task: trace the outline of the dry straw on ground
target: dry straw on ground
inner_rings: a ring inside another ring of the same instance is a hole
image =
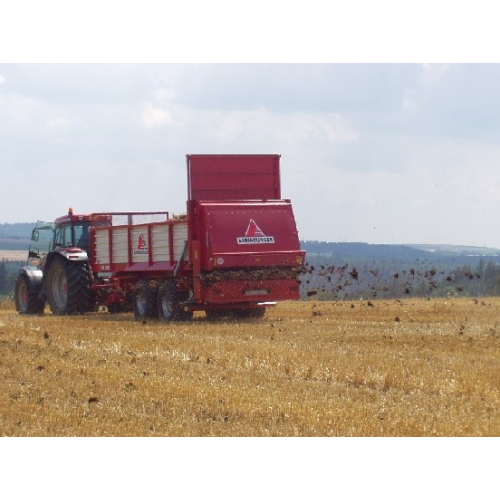
[[[189,323],[136,322],[131,315],[94,314],[72,317],[55,317],[47,312],[43,317],[19,316],[7,302],[0,309],[0,435],[13,436],[500,436],[500,298],[476,299],[428,300],[282,303],[267,312],[264,320],[232,321],[207,321],[201,312]]]
[[[8,250],[0,249],[0,261],[6,259],[4,260],[17,261],[21,261],[25,262],[26,260],[26,256],[27,252],[24,250]]]

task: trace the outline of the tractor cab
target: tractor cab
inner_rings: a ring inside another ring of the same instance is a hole
[[[90,215],[74,215],[72,209],[70,208],[67,215],[57,218],[54,224],[55,228],[54,233],[54,248],[77,248],[83,250],[88,254],[90,250],[90,228],[92,224]]]
[[[78,215],[74,214],[72,208],[70,208],[67,215],[57,218],[54,223],[54,244],[53,248],[66,249],[73,249],[72,252],[76,249],[82,250],[90,256],[91,238],[91,228],[100,227],[111,226],[113,220],[111,215],[107,214],[100,214]]]
[[[37,221],[32,233],[27,263],[30,268],[43,269],[48,254],[57,248],[64,249],[79,249],[85,251],[88,255],[90,248],[90,230],[91,224],[90,217],[86,215],[74,215],[71,208],[67,215],[57,218],[55,222]]]

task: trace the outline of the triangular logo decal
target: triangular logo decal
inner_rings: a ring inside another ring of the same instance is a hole
[[[237,243],[241,245],[246,244],[275,244],[274,236],[266,236],[264,233],[253,219],[250,219],[249,223],[244,236],[237,238]]]
[[[140,234],[138,240],[138,244],[137,249],[140,250],[146,250],[147,248],[147,247],[144,236],[143,234]]]
[[[257,236],[264,237],[265,235],[253,219],[250,219],[250,221],[247,229],[245,235],[247,237],[255,237]]]
[[[137,245],[136,246],[133,250],[133,255],[147,255],[148,253],[148,242],[147,235],[142,233],[140,234],[139,234],[136,241],[137,241]]]

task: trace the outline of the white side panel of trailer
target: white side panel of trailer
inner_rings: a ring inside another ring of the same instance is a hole
[[[152,257],[154,262],[166,262],[170,260],[169,239],[170,227],[166,225],[157,225],[152,227],[152,250],[153,248]]]
[[[95,231],[95,248],[96,262],[99,264],[109,264],[110,260],[109,243],[108,232],[107,230]]]
[[[128,247],[129,243],[128,228],[123,226],[103,229],[95,229],[95,247],[96,263],[101,264],[128,264],[130,254],[133,263],[148,263],[151,244],[152,262],[170,262],[171,258],[170,249],[170,231],[173,231],[173,260],[177,261],[181,258],[185,243],[188,237],[188,226],[187,221],[170,225],[164,224],[152,224],[150,234],[147,225],[131,226],[130,231],[130,253]],[[112,250],[109,243],[109,230],[111,232]]]
[[[124,263],[128,263],[128,235],[127,228],[112,228],[112,240],[113,252],[112,259],[114,264]]]

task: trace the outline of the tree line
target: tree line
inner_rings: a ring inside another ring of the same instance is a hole
[[[368,260],[356,258],[351,259],[348,263],[331,256],[314,255],[309,257],[300,279],[301,294],[303,298],[314,298],[318,300],[352,300],[386,298],[467,296],[474,297],[500,295],[500,267],[494,260],[480,259],[471,263],[456,263],[453,259],[436,261],[420,260],[413,261],[372,259]]]
[[[409,297],[435,297],[462,296],[479,297],[500,295],[500,265],[490,260],[480,259],[476,265],[442,266],[431,265],[424,261],[406,262],[404,266],[401,261],[373,261],[354,260],[349,263],[332,262],[331,258],[311,256],[300,277],[301,297],[306,300],[314,299],[323,300],[395,299]],[[0,261],[0,297],[13,297],[18,269],[26,263],[4,260]]]
[[[14,292],[18,268],[26,264],[23,262],[9,261],[4,259],[0,263],[0,297],[12,297]]]
[[[31,236],[31,233],[36,223],[0,223],[0,239],[14,239],[29,240]]]
[[[307,262],[299,279],[302,299],[339,300],[389,298],[402,298],[411,296],[424,297],[467,296],[475,297],[500,295],[500,256],[440,255],[399,245],[373,245],[362,243],[345,243],[301,242],[302,248],[306,250]],[[3,260],[0,263],[0,296],[13,296],[18,268],[26,263]],[[26,233],[19,232],[19,228],[22,224],[0,224],[0,229],[10,226],[24,237]],[[30,232],[33,225],[29,224]]]

